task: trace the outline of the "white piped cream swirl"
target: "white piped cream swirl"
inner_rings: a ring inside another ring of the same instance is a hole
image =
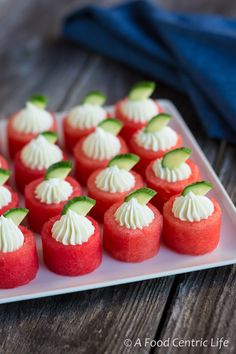
[[[40,202],[48,204],[57,204],[63,201],[64,201],[68,200],[71,195],[73,191],[73,189],[70,183],[64,180],[62,180],[58,178],[53,178],[51,179],[42,181],[36,188],[35,190],[35,194],[36,198],[40,200]]]
[[[26,134],[29,133],[38,133],[49,130],[51,128],[52,124],[52,117],[50,113],[43,109],[38,107],[32,103],[27,101],[26,106],[26,107],[19,112],[15,117],[13,121],[13,127],[18,131]]]
[[[59,220],[55,222],[52,228],[52,237],[57,241],[65,245],[80,245],[87,241],[94,233],[95,229],[91,221],[87,217],[79,215],[75,212],[70,209],[66,214],[61,216]]]
[[[176,198],[174,202],[172,207],[172,211],[175,217],[183,221],[190,221],[188,222],[201,221],[202,219],[206,219],[213,214],[214,210],[214,205],[210,199],[208,197],[199,195],[195,195],[194,193],[190,192],[184,196],[180,196]]]
[[[110,159],[119,153],[121,146],[119,139],[115,136],[109,132],[107,132],[101,128],[99,127],[98,127],[95,132],[91,134],[84,140],[82,148],[84,153],[89,157],[96,160],[106,160]]]
[[[22,149],[21,154],[21,158],[25,166],[33,169],[40,170],[47,169],[51,165],[62,160],[63,158],[63,154],[61,150],[57,145],[49,143],[41,134],[35,139],[30,142]]]
[[[176,145],[178,137],[176,132],[171,128],[167,126],[166,126],[155,132],[145,132],[144,128],[139,131],[136,135],[135,138],[138,145],[146,149],[146,150],[150,150],[155,152],[161,150],[163,151],[168,149]]]
[[[128,191],[135,186],[135,177],[128,171],[124,169],[120,169],[116,166],[111,166],[113,167],[108,167],[101,171],[96,177],[95,183],[97,188],[103,191],[113,193],[124,192]]]
[[[154,163],[152,167],[155,176],[163,180],[165,180],[169,182],[175,182],[179,181],[184,180],[190,177],[192,172],[190,166],[186,163],[185,162],[181,164],[178,168],[171,169],[167,167],[162,167],[161,163],[162,159],[157,159]]]
[[[152,222],[154,218],[154,214],[152,210],[146,205],[139,204],[136,198],[132,198],[127,202],[125,202],[116,210],[115,215],[115,219],[120,225],[125,227],[129,229],[142,229],[147,226]]]
[[[101,107],[97,105],[87,104],[82,104],[84,105],[77,106],[71,109],[71,110],[68,115],[68,121],[71,126],[75,128],[84,129],[88,129],[96,127],[98,124],[100,122],[106,118],[106,111]]]
[[[4,207],[5,206],[6,206],[12,201],[12,197],[11,193],[6,187],[2,186],[0,186],[0,209]]]
[[[19,249],[23,246],[24,242],[24,236],[20,229],[18,228],[10,218],[6,218],[2,215],[1,217],[0,215],[0,252],[6,253],[15,251]]]
[[[132,121],[135,122],[145,123],[149,121],[151,118],[159,113],[157,106],[154,100],[153,100],[149,98],[143,100],[137,101],[133,101],[128,99],[121,103],[121,109],[122,113]]]

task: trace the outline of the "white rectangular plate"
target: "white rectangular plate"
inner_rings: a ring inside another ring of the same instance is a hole
[[[178,254],[173,252],[162,245],[159,254],[153,258],[139,264],[129,264],[120,262],[113,259],[104,252],[102,265],[94,272],[88,275],[77,277],[69,277],[57,275],[47,270],[43,262],[42,257],[40,237],[37,235],[37,241],[40,260],[40,266],[38,274],[35,280],[28,284],[14,289],[6,290],[0,290],[0,303],[4,303],[74,292],[127,283],[172,275],[193,271],[212,268],[236,263],[236,237],[235,233],[236,221],[236,212],[234,206],[213,170],[190,131],[182,118],[172,103],[167,100],[160,100],[160,104],[164,107],[165,111],[169,113],[174,117],[171,124],[183,137],[185,146],[192,148],[193,152],[192,158],[199,166],[202,172],[203,178],[213,182],[214,186],[214,190],[212,194],[221,204],[223,218],[222,223],[221,242],[217,249],[212,253],[202,256],[187,256]],[[1,134],[4,143],[6,121],[0,121],[0,128]],[[62,115],[58,113],[57,118],[60,123]]]

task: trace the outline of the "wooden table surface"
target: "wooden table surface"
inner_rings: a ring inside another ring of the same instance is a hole
[[[236,353],[236,309],[235,305],[236,293],[236,266],[229,266],[216,269],[191,273],[119,286],[17,303],[0,305],[0,353],[9,354],[18,353],[96,353],[180,353],[180,348],[170,347],[152,348],[143,342],[145,338],[166,340],[175,338],[196,339],[224,338],[230,340],[229,347],[221,349],[221,353]],[[64,110],[78,103],[86,91],[97,89],[108,93],[110,105],[125,95],[130,86],[137,81],[148,78],[140,73],[72,44],[58,37],[60,20],[70,9],[89,2],[80,0],[37,1],[31,0],[1,0],[0,5],[0,109],[1,115],[16,111],[32,93],[42,92],[50,98],[50,108],[55,111]],[[225,142],[209,139],[202,130],[193,108],[187,97],[159,82],[156,93],[157,97],[170,99],[174,102],[184,117],[233,201],[236,202],[236,178],[235,163],[236,147]],[[212,347],[196,349],[187,347],[181,350],[185,353],[199,352],[216,353],[216,348]],[[136,347],[125,347],[124,341],[127,337],[134,342],[140,337],[142,348],[137,341]],[[216,1],[216,12],[225,13],[225,8],[220,1]],[[228,14],[236,15],[235,6],[229,4]],[[180,1],[179,7],[189,7],[189,1]],[[199,1],[194,10],[201,11]],[[166,6],[171,7],[171,1],[166,1]],[[208,1],[207,11],[211,11]]]

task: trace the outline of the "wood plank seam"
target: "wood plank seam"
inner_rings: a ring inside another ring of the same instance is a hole
[[[59,104],[57,108],[58,111],[62,111],[63,110],[66,103],[69,99],[69,98],[75,87],[78,82],[78,80],[81,76],[81,74],[79,72],[75,77],[73,81],[72,81],[65,94],[64,98],[62,98],[60,103]],[[85,57],[84,60],[84,61],[81,66],[81,71],[86,68],[87,64],[87,61]]]
[[[153,339],[154,341],[158,341],[161,337],[162,330],[166,327],[165,326],[166,322],[168,322],[168,314],[170,314],[171,310],[174,305],[174,300],[178,291],[179,288],[184,281],[186,276],[186,274],[179,274],[181,275],[176,275],[173,282],[167,298],[166,303],[161,316],[155,335]],[[152,349],[151,347],[149,352],[150,354],[154,354],[154,353],[156,349],[154,346]]]

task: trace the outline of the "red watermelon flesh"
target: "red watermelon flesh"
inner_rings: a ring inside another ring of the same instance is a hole
[[[126,195],[135,190],[143,187],[143,181],[141,176],[135,172],[131,171],[132,174],[135,178],[135,186],[128,191],[127,192],[111,193],[103,191],[97,188],[96,185],[95,181],[97,176],[103,169],[99,169],[91,174],[88,180],[87,185],[88,196],[92,197],[96,200],[96,204],[92,210],[91,211],[91,215],[93,215],[95,219],[101,222],[103,222],[104,213],[115,203],[123,201]]]
[[[160,238],[162,230],[162,216],[158,210],[151,204],[147,204],[154,213],[155,217],[151,224],[141,229],[129,229],[119,225],[115,219],[114,215],[121,203],[116,203],[105,212],[104,219],[104,228],[103,241],[105,250],[114,258],[124,262],[141,262],[154,256],[158,253],[160,246]]]
[[[93,271],[99,266],[102,260],[102,256],[101,239],[99,226],[97,222],[89,216],[88,218],[93,224],[95,228],[95,232],[89,239],[89,240],[81,245],[64,245],[53,238],[51,234],[51,230],[53,225],[60,217],[60,215],[49,220],[44,226],[42,230],[42,237],[43,255],[44,261],[47,266],[52,272],[63,275],[72,276],[84,275]]]
[[[12,198],[11,202],[4,206],[0,209],[0,215],[4,214],[6,211],[12,208],[15,208],[19,206],[19,199],[18,194],[14,191],[13,190],[10,186],[6,185],[3,186],[8,189],[10,191]]]
[[[140,161],[135,165],[134,169],[138,172],[145,177],[145,171],[150,162],[151,162],[156,159],[161,158],[169,151],[178,148],[182,146],[182,138],[179,134],[176,144],[170,148],[165,150],[160,150],[155,152],[150,150],[146,150],[146,149],[138,145],[136,141],[136,134],[135,134],[131,137],[130,144],[130,151],[136,154],[140,157]]]
[[[155,176],[152,168],[155,161],[151,162],[148,166],[146,170],[146,179],[148,187],[154,189],[157,193],[153,199],[152,198],[152,202],[161,212],[165,202],[169,199],[174,195],[181,193],[186,186],[197,181],[201,181],[201,175],[198,166],[190,159],[185,162],[190,166],[192,173],[190,177],[184,180],[175,182],[169,182],[160,178]]]
[[[21,159],[20,152],[18,152],[15,156],[14,160],[15,180],[17,188],[21,193],[24,193],[25,186],[31,182],[37,179],[42,178],[44,177],[46,170],[47,169],[45,169],[40,170],[32,169],[24,165]],[[63,160],[67,160],[67,157],[64,153]]]
[[[66,116],[63,121],[63,129],[65,148],[66,148],[68,152],[73,153],[73,150],[75,146],[78,142],[81,139],[87,136],[92,133],[95,129],[95,128],[82,129],[73,127],[68,123],[68,116]],[[110,114],[107,114],[107,118],[109,115]]]
[[[219,242],[220,238],[221,216],[221,210],[219,205],[215,199],[211,198],[214,205],[214,213],[206,219],[204,219],[198,222],[194,222],[182,221],[174,216],[172,209],[173,203],[176,197],[177,196],[173,196],[164,206],[163,211],[163,238],[166,245],[177,252],[180,253],[192,255],[201,255],[213,251],[217,246]]]
[[[18,152],[28,143],[39,134],[35,133],[29,133],[25,134],[16,130],[13,126],[13,122],[15,118],[17,113],[9,117],[7,125],[7,131],[8,149],[10,157],[13,159],[17,152]],[[47,130],[56,131],[57,129],[56,120],[54,114],[51,114],[53,120],[51,128]]]
[[[124,138],[127,143],[128,144],[129,144],[131,136],[138,130],[144,127],[148,123],[144,123],[136,122],[132,121],[122,113],[121,107],[122,103],[127,99],[125,98],[126,99],[117,102],[115,108],[115,117],[120,120],[124,123],[124,125],[121,131],[120,135]],[[157,103],[156,102],[157,110],[157,114],[163,112],[163,108]]]
[[[63,201],[64,202],[50,204],[42,203],[35,197],[35,192],[36,188],[43,180],[43,178],[38,179],[33,181],[25,187],[25,205],[29,210],[27,217],[30,227],[33,231],[37,233],[41,233],[42,228],[45,223],[51,218],[56,216],[60,214],[64,206],[68,201],[76,196],[82,196],[82,188],[76,180],[71,177],[67,177],[66,180],[70,183],[73,188],[73,192],[67,201]]]
[[[4,157],[0,155],[0,168],[5,169],[9,169],[9,167],[8,163]]]
[[[88,179],[90,175],[91,174],[95,171],[101,168],[105,168],[110,160],[97,160],[90,158],[83,153],[82,146],[85,139],[86,138],[82,138],[76,145],[74,149],[75,167],[75,174],[76,178],[82,185],[86,185]],[[120,137],[118,137],[120,141],[121,147],[119,154],[127,153],[128,149],[126,144],[124,140]]]
[[[0,288],[3,289],[14,288],[18,286],[23,285],[28,283],[35,278],[38,270],[38,258],[34,236],[32,232],[23,226],[18,226],[24,235],[25,240],[23,246],[19,249],[15,251],[6,253],[0,252]]]
[[[136,131],[142,128],[146,125],[146,123],[136,122],[132,121],[127,117],[123,115],[121,108],[122,103],[128,99],[124,99],[124,100],[119,101],[116,103],[115,110],[115,117],[120,120],[124,123],[124,125],[121,131],[120,135],[124,138],[127,143],[128,144],[129,144],[131,137]],[[157,103],[156,102],[157,110],[157,114],[163,112],[163,108]]]

